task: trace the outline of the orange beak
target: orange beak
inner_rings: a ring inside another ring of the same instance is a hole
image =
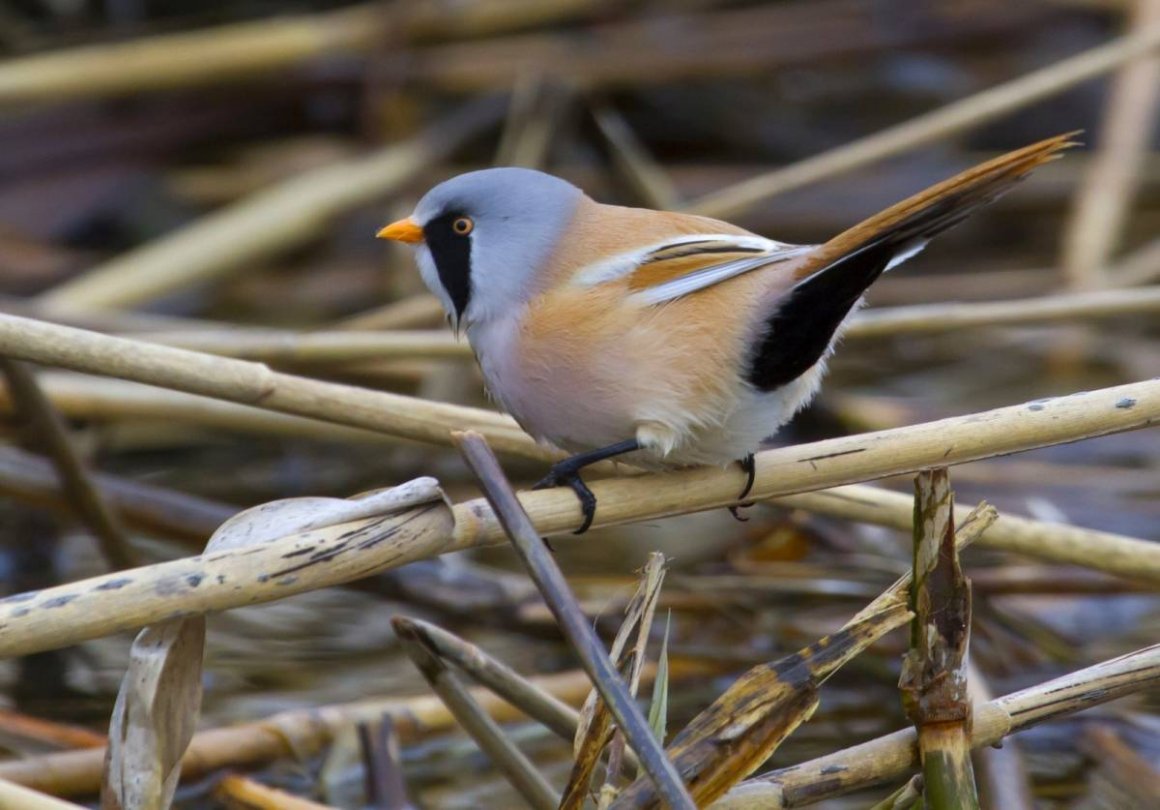
[[[392,240],[412,244],[424,241],[423,228],[408,217],[390,224],[378,231],[376,235],[379,238]]]

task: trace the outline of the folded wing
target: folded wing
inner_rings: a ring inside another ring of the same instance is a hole
[[[585,286],[605,283],[616,280],[625,280],[629,289],[629,300],[639,304],[654,305],[685,296],[750,271],[802,255],[815,247],[792,245],[749,234],[704,233],[700,234],[686,234],[618,255],[582,270],[576,276],[573,283]]]

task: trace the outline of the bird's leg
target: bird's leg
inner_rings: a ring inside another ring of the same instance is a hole
[[[739,509],[754,505],[752,501],[746,502],[743,499],[750,493],[755,482],[756,473],[755,456],[751,453],[737,461],[747,476],[746,484],[737,499],[741,502],[734,506],[729,507],[729,511],[735,519],[741,522],[746,522],[749,518],[743,517],[739,514]]]
[[[580,476],[580,471],[591,464],[641,449],[638,440],[632,439],[571,456],[553,465],[547,475],[533,486],[535,490],[563,486],[569,486],[580,500],[584,521],[581,527],[574,533],[579,535],[587,531],[595,517],[596,498]]]

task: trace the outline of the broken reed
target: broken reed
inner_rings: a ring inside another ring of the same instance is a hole
[[[946,467],[920,473],[915,480],[912,579],[909,602],[913,615],[910,648],[904,660],[899,685],[907,715],[916,726],[924,778],[924,800],[929,810],[968,810],[979,807],[969,746],[972,711],[967,679],[967,658],[971,627],[971,594],[969,584],[963,574],[955,541],[954,496]]]

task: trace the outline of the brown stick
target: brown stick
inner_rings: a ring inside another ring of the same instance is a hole
[[[118,518],[95,485],[72,441],[68,428],[52,403],[45,395],[27,364],[0,356],[0,367],[19,413],[26,421],[38,444],[43,446],[52,459],[64,496],[79,518],[92,532],[107,563],[113,570],[129,568],[139,564],[137,556],[130,545]]]
[[[228,810],[336,810],[331,805],[325,805],[299,797],[281,790],[271,788],[244,776],[234,774],[227,776],[218,783],[213,792],[214,798],[223,803]]]

